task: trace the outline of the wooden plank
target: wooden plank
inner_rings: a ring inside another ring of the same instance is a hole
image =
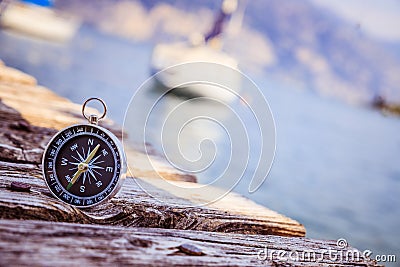
[[[131,228],[63,223],[52,223],[35,221],[0,220],[0,265],[5,266],[119,266],[124,265],[155,266],[280,266],[377,266],[375,261],[360,256],[343,256],[341,261],[339,255],[363,255],[359,251],[349,247],[341,248],[336,245],[336,241],[319,241],[302,238],[291,238],[275,236],[269,236],[213,233],[201,231],[148,228]]]
[[[80,210],[58,201],[51,196],[42,179],[40,179],[41,173],[37,166],[32,164],[21,164],[1,162],[0,167],[0,218],[13,219],[36,219],[61,222],[73,222],[97,224],[168,228],[226,232],[250,233],[255,234],[271,234],[287,236],[304,236],[304,227],[298,223],[277,213],[255,204],[235,194],[230,195],[225,201],[249,207],[253,209],[241,214],[228,208],[222,209],[219,205],[200,207],[189,207],[192,203],[187,199],[181,198],[148,184],[145,191],[151,192],[152,197],[142,190],[131,177],[125,184],[122,192],[109,202],[90,209]],[[10,190],[11,182],[22,182],[32,186],[31,192],[21,192]],[[163,199],[167,202],[161,202],[156,199]],[[171,201],[176,205],[170,205]]]
[[[137,178],[128,178],[121,193],[109,202],[91,209],[79,210],[56,200],[50,194],[44,183],[40,169],[41,157],[46,144],[58,129],[81,121],[80,106],[56,95],[45,88],[26,84],[15,80],[6,79],[0,84],[0,218],[11,219],[35,219],[60,222],[76,222],[88,224],[122,225],[133,227],[151,227],[259,234],[270,234],[286,236],[305,236],[304,225],[259,205],[237,194],[230,193],[221,200],[208,205],[196,207],[197,202],[209,202],[213,192],[218,193],[218,189],[212,189],[200,195],[192,195],[186,190],[181,191],[165,187],[151,169],[142,169],[142,165],[131,166]],[[181,173],[163,164],[156,156],[153,160],[158,163],[174,184],[186,187],[197,186],[192,176]],[[11,182],[22,182],[32,186],[31,192],[21,192],[10,190]],[[128,149],[128,159],[134,157],[135,162],[140,162],[140,157],[148,157],[142,152]],[[111,121],[106,120],[104,126],[121,136],[121,129]],[[136,183],[139,178],[145,191]]]
[[[33,85],[33,86],[37,84],[37,82],[35,78],[16,69],[5,66],[3,62],[1,60],[0,63],[0,83],[16,83],[29,85]]]

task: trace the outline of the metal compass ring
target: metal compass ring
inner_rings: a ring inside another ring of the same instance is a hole
[[[102,99],[96,97],[92,97],[92,98],[87,99],[84,103],[82,107],[82,115],[88,120],[90,120],[90,117],[87,117],[85,113],[85,108],[87,104],[91,101],[97,100],[98,101],[102,104],[103,108],[103,114],[97,119],[99,120],[104,118],[107,112],[107,107],[105,103]]]

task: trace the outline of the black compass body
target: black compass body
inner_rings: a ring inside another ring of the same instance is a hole
[[[45,180],[52,194],[59,199],[64,202],[81,208],[93,206],[113,197],[119,190],[126,176],[126,161],[124,152],[120,142],[111,132],[104,128],[94,124],[80,124],[68,127],[58,132],[49,143],[43,156],[43,163],[42,167]]]

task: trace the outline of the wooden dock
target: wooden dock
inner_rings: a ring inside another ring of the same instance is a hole
[[[58,201],[52,197],[43,180],[40,167],[42,154],[49,139],[60,129],[75,123],[83,123],[80,113],[81,105],[73,103],[38,85],[34,78],[17,70],[7,67],[0,61],[0,266],[31,266],[76,265],[95,266],[124,265],[173,265],[186,266],[190,265],[237,266],[309,266],[333,264],[337,266],[376,266],[375,262],[368,258],[334,261],[323,253],[329,249],[338,249],[343,252],[354,251],[352,247],[338,248],[335,241],[310,240],[305,238],[305,227],[298,222],[260,205],[235,193],[230,193],[221,200],[206,206],[193,207],[192,203],[201,200],[207,201],[207,196],[184,194],[165,189],[151,170],[136,164],[130,167],[136,177],[128,177],[121,193],[109,202],[90,209],[80,210]],[[196,178],[171,168],[154,154],[155,161],[162,168],[164,176],[178,184],[189,186],[196,182]],[[288,252],[295,251],[299,253],[313,250],[320,261],[316,262],[309,259],[281,259],[272,257],[260,258],[265,250]],[[107,119],[102,125],[121,137],[121,128]],[[138,162],[147,155],[129,148],[126,155]],[[30,186],[30,190],[20,191],[11,188],[11,182],[20,182]],[[141,181],[149,195],[136,183],[137,179]]]

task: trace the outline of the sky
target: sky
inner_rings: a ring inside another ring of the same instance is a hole
[[[326,8],[348,21],[357,25],[366,33],[382,41],[389,42],[400,42],[400,0],[348,0],[344,1],[332,0],[311,0],[318,5]]]

